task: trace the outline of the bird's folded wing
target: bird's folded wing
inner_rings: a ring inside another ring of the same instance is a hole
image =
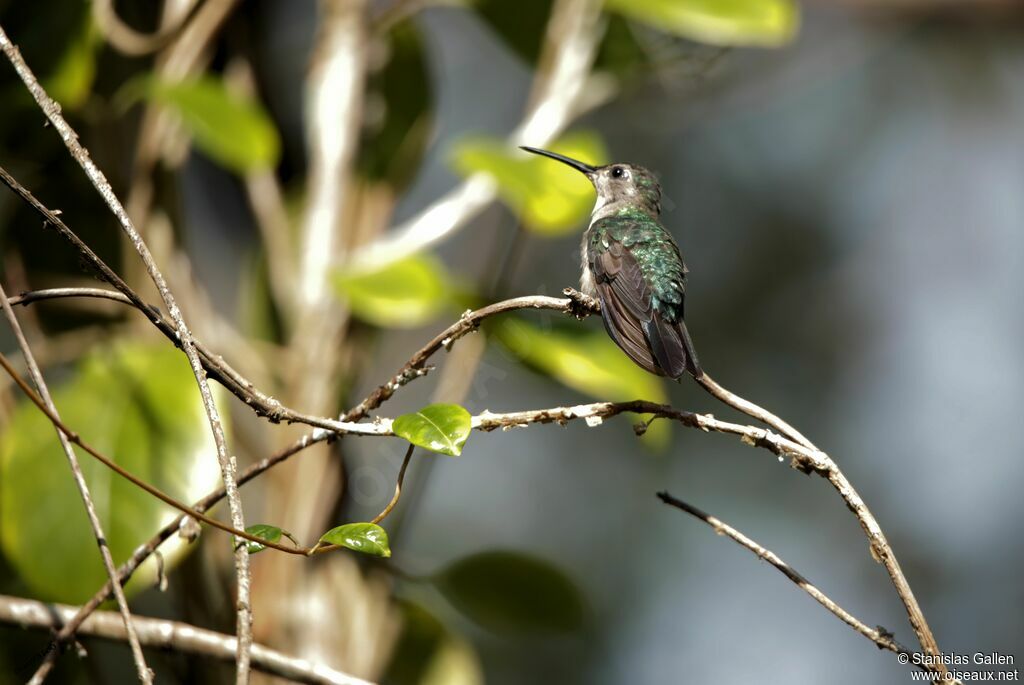
[[[601,251],[590,250],[590,262],[598,294],[602,304],[602,315],[607,330],[614,341],[639,365],[652,373],[678,378],[686,369],[687,353],[677,324],[667,322],[652,306],[652,293],[633,254],[618,241],[607,239],[608,248]]]

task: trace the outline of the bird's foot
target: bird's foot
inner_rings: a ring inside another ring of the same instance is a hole
[[[592,314],[600,312],[600,302],[595,298],[570,287],[563,289],[563,294],[571,301],[567,312],[576,318],[581,320]]]

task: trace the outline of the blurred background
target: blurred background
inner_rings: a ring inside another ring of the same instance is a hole
[[[1024,370],[1019,341],[1024,335],[1024,15],[1016,2],[711,0],[335,1],[0,2],[0,21],[110,179],[152,249],[197,336],[267,393],[299,411],[332,417],[357,403],[466,308],[520,294],[558,294],[579,281],[579,239],[594,197],[587,183],[559,165],[516,153],[513,144],[545,145],[593,163],[628,161],[656,170],[665,188],[665,215],[690,268],[686,317],[705,369],[725,387],[781,415],[833,456],[879,518],[943,650],[1024,655],[1022,515]],[[872,560],[860,527],[828,484],[730,438],[657,423],[640,440],[626,415],[589,429],[584,423],[472,435],[459,458],[416,452],[398,510],[386,522],[394,556],[384,562],[341,551],[309,561],[267,551],[253,558],[256,641],[366,678],[397,683],[906,682],[910,671],[827,613],[775,570],[654,497],[662,489],[712,513],[772,549],[853,614],[913,647],[914,635],[884,569]],[[188,365],[139,314],[113,302],[68,298],[17,309],[68,424],[137,473],[190,501],[217,487],[219,477]],[[499,318],[436,357],[437,371],[407,386],[375,413],[393,417],[436,401],[461,404],[475,414],[640,397],[747,423],[689,381],[673,384],[643,374],[608,342],[600,322],[532,311]],[[5,378],[0,384],[0,594],[72,603],[85,602],[105,578],[53,431]],[[247,522],[280,525],[308,543],[333,524],[370,519],[390,497],[404,450],[400,440],[348,440],[304,452],[242,489]],[[0,162],[153,303],[159,299],[100,199],[6,63],[0,67]],[[152,569],[128,585],[134,611],[233,633],[231,549],[226,536],[207,530],[197,543],[166,550],[169,587],[157,589]],[[7,191],[0,192],[1,276],[7,293],[64,286],[101,286],[66,243]],[[91,464],[86,466],[118,562],[174,514]],[[303,427],[270,425],[225,391],[230,443],[242,467],[295,440]],[[135,678],[126,646],[82,637],[88,656],[63,655],[54,682],[116,682]],[[0,628],[0,683],[26,680],[46,650],[49,634],[3,624]],[[223,682],[233,666],[182,654],[150,653],[159,682]],[[22,363],[5,325],[0,347]]]

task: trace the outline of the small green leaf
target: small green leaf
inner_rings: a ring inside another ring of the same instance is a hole
[[[382,527],[372,523],[350,523],[333,528],[321,536],[320,541],[345,547],[356,551],[375,556],[386,557],[391,557],[387,533]]]
[[[542,559],[510,551],[490,551],[476,554],[457,561],[430,579],[454,607],[479,625],[494,632],[516,634],[569,632],[581,628],[585,617],[585,602],[578,588],[563,572]]]
[[[265,524],[256,524],[246,528],[245,531],[254,536],[259,537],[270,542],[279,542],[283,532],[281,528]],[[265,545],[249,540],[244,540],[249,553],[254,554],[266,549]]]
[[[499,341],[528,365],[548,375],[565,385],[598,400],[617,401],[640,399],[661,403],[668,399],[661,379],[636,366],[612,341],[604,331],[590,331],[583,333],[566,330],[545,331],[521,318],[507,317],[491,329]],[[641,439],[647,445],[656,450],[666,447],[670,436],[670,423],[666,421],[655,421]]]
[[[413,444],[433,451],[452,456],[459,456],[471,430],[471,416],[465,408],[452,404],[431,404],[412,414],[401,415],[394,420],[392,428],[393,432]]]
[[[82,438],[130,472],[181,501],[192,502],[220,483],[212,438],[188,362],[179,351],[167,345],[124,344],[98,349],[83,356],[65,382],[51,385],[54,401],[64,422],[81,434]],[[52,425],[33,404],[22,400],[0,432],[0,547],[7,562],[39,600],[83,603],[107,578],[78,492]],[[82,451],[78,457],[115,561],[125,559],[156,530],[174,518],[177,512],[116,474]],[[156,575],[155,561],[150,560],[134,574],[127,588],[129,594],[146,587]],[[175,535],[162,548],[169,567],[176,563],[189,547]]]
[[[779,46],[793,39],[799,24],[799,9],[792,0],[605,0],[605,7],[624,16],[650,25],[658,29],[700,42],[726,46]]]
[[[392,263],[382,268],[369,271],[334,271],[333,282],[338,293],[346,299],[354,314],[361,319],[382,327],[397,328],[408,328],[420,326],[434,317],[447,304],[449,292],[449,277],[443,265],[430,255],[418,254]]]
[[[504,142],[493,139],[478,138],[461,140],[454,149],[453,164],[458,171],[466,176],[479,172],[487,173],[497,182],[500,197],[519,214],[526,227],[540,234],[552,236],[562,235],[575,229],[591,211],[595,201],[595,194],[592,184],[582,173],[554,160],[512,149]],[[564,137],[550,146],[551,150],[591,164],[601,164],[607,157],[600,136],[591,132],[575,132]]]
[[[140,96],[167,106],[177,113],[199,149],[229,169],[240,173],[276,165],[280,154],[280,141],[278,133],[270,117],[258,102],[239,96],[228,90],[222,79],[206,76],[195,80],[180,82],[164,82],[152,76],[130,83],[124,90],[130,102]]]

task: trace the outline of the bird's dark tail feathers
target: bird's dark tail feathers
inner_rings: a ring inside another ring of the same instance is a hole
[[[686,369],[693,375],[695,379],[700,379],[703,375],[703,371],[701,367],[691,338],[684,321],[679,321],[679,329],[686,352],[687,359],[686,362]]]

